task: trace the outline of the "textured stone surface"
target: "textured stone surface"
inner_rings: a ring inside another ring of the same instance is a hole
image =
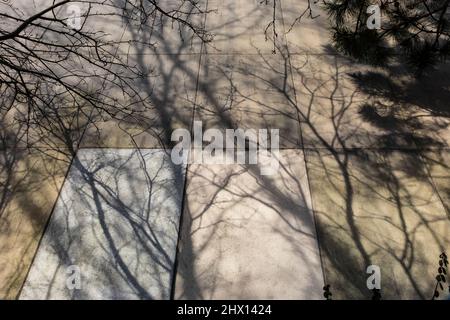
[[[168,155],[162,150],[145,150],[81,149],[74,161],[68,177],[65,182],[51,219],[21,294],[20,299],[168,299],[170,295],[174,258],[178,235],[178,227],[184,177],[184,169],[173,165]],[[69,266],[77,266],[80,270],[81,290],[70,290],[66,285]]]
[[[127,59],[140,70],[149,74],[141,79],[135,79],[133,83],[135,90],[141,92],[142,97],[148,97],[145,107],[133,106],[134,114],[112,118],[105,113],[93,112],[91,119],[91,123],[82,140],[81,147],[86,148],[100,147],[109,148],[166,148],[170,146],[172,131],[178,128],[185,128],[189,130],[192,120],[197,91],[197,84],[200,55],[195,54],[189,55],[167,55],[130,55]],[[130,103],[124,100],[124,104]]]
[[[291,99],[295,99],[295,94],[288,64],[288,59],[285,54],[279,53],[275,55],[270,54],[266,55],[208,55],[203,58],[200,72],[198,97],[196,105],[195,120],[203,122],[205,128],[214,128],[222,130],[230,128],[253,129],[279,129],[281,148],[299,147],[300,143],[300,126],[296,109]]]
[[[341,56],[332,48],[326,15],[320,8],[314,20],[306,15],[295,23],[307,7],[308,0],[276,0],[274,25],[273,0],[200,0],[197,6],[208,13],[194,14],[189,20],[215,36],[204,45],[188,27],[174,24],[166,17],[153,21],[153,29],[141,27],[135,11],[132,24],[108,13],[110,9],[94,5],[91,12],[103,14],[87,21],[86,28],[105,32],[105,39],[118,41],[111,50],[145,76],[132,79],[130,85],[149,101],[147,110],[133,104],[134,114],[125,117],[119,113],[116,118],[87,106],[77,111],[61,105],[50,112],[61,121],[38,121],[25,131],[28,110],[23,106],[0,112],[1,163],[0,200],[0,298],[15,298],[24,282],[71,160],[67,147],[75,149],[86,127],[81,146],[85,148],[126,148],[125,150],[81,150],[81,162],[75,161],[21,297],[26,298],[165,298],[169,296],[181,200],[182,184],[166,164],[161,150],[142,150],[143,159],[135,148],[170,148],[170,135],[175,128],[190,128],[192,120],[203,121],[203,129],[279,129],[281,148],[306,148],[311,194],[316,212],[318,235],[312,225],[302,149],[283,151],[285,165],[274,177],[260,176],[258,169],[237,165],[194,165],[190,167],[175,297],[182,298],[321,298],[322,283],[330,283],[334,298],[368,298],[366,266],[371,263],[381,266],[383,298],[431,298],[439,252],[449,249],[449,161],[450,125],[448,109],[450,69],[444,65],[417,80],[400,67],[373,69]],[[70,292],[65,288],[66,267],[79,263],[82,271],[82,290]],[[11,1],[26,17],[40,10],[49,0]],[[120,88],[105,86],[102,93],[123,99]],[[175,8],[179,0],[158,1],[166,10]],[[168,190],[149,192],[150,179]],[[324,280],[318,257],[316,237],[322,250]],[[154,219],[155,208],[170,206]],[[160,180],[156,167],[164,163],[161,173],[167,180]],[[12,13],[8,6],[0,2],[0,10]],[[182,9],[187,12],[192,4],[186,0]],[[273,26],[278,34],[273,43]],[[64,16],[64,6],[57,15]]]
[[[227,165],[194,165],[189,168],[181,247],[176,284],[175,298],[190,299],[320,299],[322,292],[323,280],[313,216],[309,207],[309,192],[301,150],[282,150],[280,158],[280,171],[271,176],[261,176],[257,166]]]
[[[311,7],[311,11],[308,10],[308,0],[282,0],[281,2],[283,17],[284,31],[286,34],[286,38],[290,53],[292,54],[308,52],[309,53],[321,54],[328,53],[329,46],[331,41],[329,30],[328,20],[326,12],[322,9],[320,1],[312,0],[311,4],[317,3],[317,5]]]
[[[442,150],[435,150],[429,151],[424,153],[424,157],[429,169],[436,191],[439,195],[443,203],[446,208],[448,216],[450,220],[450,149],[444,149]]]
[[[428,78],[415,79],[402,70],[388,70],[372,68],[352,62],[345,58],[332,55],[314,55],[305,53],[290,57],[296,95],[294,105],[299,112],[304,146],[315,148],[331,147],[337,149],[346,148],[371,148],[410,149],[448,146],[448,133],[450,129],[450,122],[445,116],[446,103],[444,98],[447,94],[444,88],[450,72],[445,70],[432,71],[432,80]]]
[[[208,0],[208,13],[206,21],[206,29],[214,35],[213,41],[207,47],[207,53],[228,54],[255,54],[259,53],[268,54],[272,54],[274,47],[279,47],[286,44],[285,38],[282,29],[283,27],[280,1],[276,1],[276,11],[275,16],[277,37],[273,36],[273,1],[247,0],[224,1],[216,0]]]
[[[448,250],[450,243],[450,222],[446,214],[442,203],[432,187],[424,162],[416,151],[362,150],[332,153],[323,149],[307,150],[307,163],[314,209],[316,213],[323,264],[327,283],[331,285],[334,299],[368,299],[373,294],[367,289],[366,282],[368,276],[365,271],[369,265],[378,265],[381,269],[381,286],[383,299],[430,299],[433,293],[440,252]]]
[[[0,190],[1,194],[0,207],[0,299],[12,299],[16,298],[25,279],[44,229],[58,196],[58,194],[69,166],[69,162],[66,156],[53,150],[21,149],[6,149],[0,151],[1,158],[0,173]]]

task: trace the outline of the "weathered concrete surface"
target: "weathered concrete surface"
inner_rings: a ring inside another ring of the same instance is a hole
[[[286,44],[284,36],[280,1],[276,1],[275,16],[276,23],[275,25],[277,36],[274,37],[272,25],[270,25],[273,21],[273,1],[247,0],[224,1],[218,0],[208,0],[208,12],[206,23],[206,29],[214,35],[212,42],[208,46],[208,53],[233,54],[255,54],[259,52],[265,54],[271,54],[274,49],[274,40],[275,38],[275,46],[279,47]]]
[[[311,0],[311,4],[317,1],[317,5],[311,7],[311,11],[308,10],[308,0],[281,0],[284,29],[287,43],[291,54],[303,53],[305,52],[319,54],[327,53],[327,48],[331,42],[329,28],[328,18],[326,13],[321,7],[320,1]]]
[[[202,49],[202,44],[201,37],[205,37],[205,41],[211,37],[201,32],[205,25],[208,0],[190,1],[168,0],[156,2],[161,9],[168,13],[168,15],[150,15],[145,25],[142,25],[142,21],[137,9],[128,6],[128,12],[133,19],[121,24],[120,17],[115,17],[117,21],[111,24],[124,26],[122,34],[123,45],[120,46],[122,53],[135,54],[141,54],[140,48],[134,44],[141,44],[141,47],[146,47],[146,51],[150,51],[156,54],[199,54]],[[99,26],[109,33],[109,28],[110,22],[102,23],[96,20],[94,25]],[[147,13],[152,12],[154,7],[144,1],[143,5]],[[181,19],[187,22],[189,26],[181,23],[176,19]],[[198,34],[195,34],[191,27],[201,30]],[[110,34],[117,39],[118,32]],[[184,14],[177,13],[176,10],[183,13]],[[173,15],[174,19],[169,18]]]
[[[204,128],[215,128],[223,130],[230,128],[255,129],[279,129],[280,137],[280,147],[285,148],[300,147],[300,127],[296,109],[293,104],[295,97],[288,59],[285,52],[274,55],[270,54],[266,55],[207,55],[202,58],[198,96],[196,107],[195,120],[204,122]]]
[[[192,120],[197,88],[197,83],[200,55],[195,54],[189,55],[152,55],[135,55],[127,57],[130,62],[144,72],[150,72],[146,78],[135,80],[135,89],[141,92],[143,96],[148,96],[145,107],[134,106],[135,112],[131,115],[112,119],[107,115],[96,112],[92,115],[92,123],[85,134],[81,143],[81,147],[86,148],[96,147],[117,148],[161,148],[170,146],[172,131],[178,128],[190,128]]]
[[[173,165],[168,155],[162,150],[81,149],[74,161],[68,177],[65,182],[50,222],[20,296],[21,299],[169,299],[173,267],[178,235],[178,227],[184,177],[184,168]],[[81,290],[71,290],[66,286],[68,266],[77,266],[81,274]]]
[[[323,149],[307,150],[307,164],[311,185],[313,207],[316,213],[323,264],[326,278],[325,282],[331,285],[334,299],[355,299],[370,298],[372,294],[367,288],[366,283],[367,278],[366,269],[369,265],[378,265],[381,269],[381,291],[383,299],[431,299],[435,284],[435,275],[440,253],[449,248],[450,242],[450,221],[439,198],[432,187],[425,165],[418,153],[414,151],[385,151],[367,149],[331,152]]]
[[[89,104],[74,110],[72,102],[55,100],[54,108],[45,108],[50,121],[43,116],[31,124],[24,146],[64,147],[75,145],[79,142],[89,117],[88,131],[82,143],[83,147],[131,147],[156,148],[167,147],[171,131],[178,127],[188,128],[191,123],[200,55],[202,44],[200,40],[188,26],[179,25],[166,16],[162,19],[154,17],[148,19],[149,24],[153,21],[152,25],[142,25],[142,18],[131,4],[122,12],[122,5],[113,1],[104,3],[100,2],[91,6],[90,13],[83,30],[94,33],[106,44],[101,45],[100,55],[107,55],[109,59],[115,58],[107,68],[121,75],[121,79],[101,78],[107,71],[84,60],[77,64],[73,61],[50,64],[57,76],[67,78],[67,72],[62,66],[80,75],[80,79],[96,79],[86,85],[101,96],[107,103],[99,108],[94,108]],[[206,1],[200,1],[194,10],[190,1],[184,2],[181,8],[179,0],[158,1],[158,5],[172,15],[175,9],[192,13],[187,20],[194,25],[202,27],[205,22]],[[27,1],[20,0],[11,2],[12,6],[20,8],[17,12],[19,16],[28,17],[36,13],[49,3],[41,0],[34,2],[30,5]],[[3,116],[7,125],[16,131],[20,120],[22,124],[26,122],[28,114],[27,106],[19,107],[20,114],[13,109]],[[56,12],[60,18],[71,16],[70,5],[80,7],[82,14],[91,4],[73,2],[60,7]],[[137,103],[136,93],[147,103]],[[117,104],[122,103],[117,108],[105,106]],[[129,68],[119,67],[121,62]],[[10,8],[4,4],[0,4],[3,8]],[[181,19],[188,17],[176,15]],[[118,99],[113,102],[111,98]]]
[[[443,203],[446,208],[449,219],[450,219],[450,149],[445,149],[441,150],[435,150],[424,152],[424,157],[429,169],[431,177],[434,184],[437,192],[441,198]]]
[[[239,165],[193,165],[189,167],[181,245],[175,291],[175,299],[318,299],[322,296],[323,279],[313,218],[309,205],[309,191],[303,158],[301,150],[283,150],[280,157],[281,163],[279,172],[272,176],[261,176],[257,166],[246,167]]]
[[[18,147],[21,148],[30,148],[46,150],[50,149],[57,150],[76,150],[80,141],[84,129],[88,126],[88,122],[86,114],[90,113],[91,107],[84,107],[77,108],[65,105],[56,104],[47,108],[45,117],[42,113],[31,120],[27,118],[29,111],[27,105],[16,105],[12,108],[7,109],[0,111],[0,122],[1,124],[0,133],[7,138],[1,143],[9,149]]]
[[[132,114],[128,113],[124,115],[118,114],[114,117],[104,111],[94,110],[91,119],[91,123],[80,145],[85,148],[99,147],[114,148],[165,148],[170,147],[170,136],[172,131],[178,128],[184,128],[189,129],[192,119],[196,95],[198,73],[202,44],[198,37],[186,26],[181,26],[166,17],[162,19],[156,19],[153,28],[140,26],[137,21],[124,24],[120,22],[120,17],[114,17],[117,21],[108,23],[116,26],[121,24],[123,31],[112,35],[116,41],[123,41],[118,47],[117,53],[122,61],[133,68],[139,75],[126,73],[130,77],[129,84],[141,97],[141,102],[131,106]],[[203,12],[206,8],[206,1],[199,1],[198,10],[193,10],[190,20],[195,26],[203,26],[205,17]],[[179,7],[180,2],[176,0],[172,0],[158,3],[165,10],[172,10]],[[93,24],[96,28],[108,30],[108,24],[100,19]],[[127,96],[117,97],[121,103],[126,105],[132,102]],[[188,13],[191,2],[185,2],[180,9]],[[115,94],[118,88],[111,88],[111,94]],[[135,12],[133,18],[137,18]]]
[[[443,70],[436,71],[429,77],[414,79],[402,69],[394,70],[383,70],[356,64],[346,59],[333,55],[317,55],[303,54],[291,56],[292,71],[296,93],[296,104],[302,124],[303,144],[308,147],[321,148],[327,145],[336,148],[350,147],[365,148],[389,148],[412,149],[423,147],[447,147],[450,124],[444,113],[448,99],[445,87],[446,80],[450,72]]]
[[[139,53],[137,45],[146,46],[149,51],[153,51],[157,54],[191,54],[200,53],[202,44],[200,39],[189,26],[179,23],[177,19],[183,20],[198,29],[202,29],[205,23],[206,0],[196,1],[196,7],[192,1],[165,0],[155,2],[159,8],[165,11],[167,15],[154,11],[154,6],[148,2],[136,3],[142,6],[137,8],[131,0],[125,7],[124,2],[112,1],[93,1],[88,4],[81,1],[75,1],[60,7],[58,11],[58,17],[72,17],[71,6],[76,6],[80,8],[82,15],[90,9],[90,15],[87,20],[83,17],[82,21],[84,25],[83,30],[98,32],[104,42],[114,43],[114,52],[118,49],[117,54],[134,54]],[[25,12],[29,13],[35,12],[44,6],[39,4]],[[28,4],[27,0],[15,0],[14,5],[21,2]],[[139,9],[144,9],[149,16],[141,15]],[[184,13],[178,15],[176,9]],[[48,2],[47,0],[40,0],[37,2]],[[173,20],[168,16],[173,16]]]
[[[91,115],[91,123],[82,142],[83,147],[140,148],[160,148],[168,145],[171,132],[176,128],[189,128],[195,107],[195,120],[203,120],[206,128],[280,128],[282,148],[309,146],[308,157],[316,209],[321,217],[322,246],[326,255],[325,274],[335,297],[354,298],[370,296],[365,286],[365,261],[379,263],[383,270],[383,297],[429,297],[439,250],[448,248],[448,225],[442,221],[442,202],[449,207],[448,154],[439,150],[450,145],[450,129],[448,111],[449,70],[443,67],[419,80],[410,78],[401,69],[383,70],[371,69],[337,56],[331,47],[324,13],[312,20],[306,16],[289,31],[292,24],[306,7],[307,0],[277,0],[276,15],[276,54],[272,54],[272,1],[246,0],[225,1],[203,0],[198,5],[210,13],[192,16],[192,21],[216,35],[212,42],[204,45],[184,26],[181,31],[166,18],[156,20],[153,31],[139,27],[138,19],[129,25],[119,17],[106,16],[91,18],[86,27],[106,32],[109,39],[121,41],[117,54],[148,76],[134,82],[133,86],[144,95],[150,95],[151,109],[137,111],[133,116],[118,119],[85,110],[76,114],[62,108],[54,109],[64,119],[63,123],[51,123],[47,131],[31,129],[25,137],[17,117],[28,114],[1,114],[3,141],[7,147],[32,145],[41,151],[50,148],[63,149],[77,144],[85,127],[85,115]],[[269,206],[300,201],[290,190],[270,197],[271,202],[256,208],[260,211],[269,212],[267,220],[261,221],[252,217],[244,224],[256,200],[248,196],[237,195],[210,185],[210,181],[238,170],[234,167],[204,166],[191,169],[202,174],[193,179],[187,204],[193,213],[206,211],[185,224],[193,244],[186,243],[182,253],[186,266],[181,265],[177,287],[178,297],[255,297],[312,297],[300,288],[292,289],[292,280],[303,265],[283,268],[272,261],[288,260],[297,255],[276,251],[276,245],[286,249],[290,244],[268,227],[279,223]],[[17,151],[21,169],[14,168],[14,191],[2,209],[0,243],[0,267],[1,297],[15,297],[24,280],[43,228],[57,195],[68,161],[52,160],[53,155],[24,155]],[[394,152],[394,157],[367,148],[415,150],[419,147],[433,149],[420,157]],[[341,152],[344,146],[362,148],[349,151],[349,163],[340,167],[330,152]],[[28,14],[38,11],[47,0],[32,1],[14,0]],[[274,284],[273,294],[259,284],[285,276],[279,283],[289,283],[288,291]],[[58,283],[50,295],[69,297],[69,293],[61,291],[59,285],[63,284],[64,268],[57,272]],[[233,189],[248,184],[244,177],[232,177]],[[256,248],[258,252],[266,252],[266,236],[271,242],[269,256],[255,254],[249,248]],[[221,201],[209,207],[205,204],[216,190]],[[239,212],[238,229],[231,212],[234,202]],[[218,247],[240,258],[237,263],[224,253],[214,251]],[[178,0],[160,1],[164,7],[173,7]],[[265,274],[263,267],[266,259],[273,262]],[[348,166],[350,181],[345,181],[343,171]],[[241,192],[254,191],[256,181]],[[140,295],[123,289],[128,298]],[[428,182],[431,176],[436,187],[431,191]],[[245,264],[257,266],[254,271],[247,271]],[[209,269],[210,257],[219,261]],[[39,293],[48,289],[43,279]],[[356,193],[352,199],[346,196],[347,190]],[[423,171],[423,160],[427,163],[429,174]],[[74,253],[81,260],[85,259],[80,250]],[[111,90],[111,95],[120,96],[120,90]],[[209,236],[218,243],[214,245],[206,240]],[[167,297],[167,287],[159,293]],[[246,288],[246,275],[252,280]],[[253,281],[260,274],[263,281]],[[267,26],[269,40],[263,32]],[[127,287],[125,279],[119,287]],[[392,195],[399,188],[399,196]]]
[[[64,155],[53,150],[21,149],[1,149],[0,182],[1,199],[0,204],[0,299],[15,299],[24,281],[34,256],[45,225],[48,220],[69,166],[69,162]]]

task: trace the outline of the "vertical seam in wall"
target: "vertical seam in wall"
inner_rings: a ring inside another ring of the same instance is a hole
[[[179,261],[179,254],[182,248],[183,227],[184,213],[187,203],[186,193],[187,189],[187,184],[189,168],[189,164],[186,164],[185,174],[184,181],[183,189],[181,199],[182,203],[181,204],[180,215],[178,227],[178,235],[174,261],[173,270],[171,281],[171,285],[170,300],[174,300],[175,298],[176,281],[178,269]],[[198,63],[197,75],[195,92],[194,97],[194,102],[191,121],[189,130],[192,138],[193,132],[192,132],[195,119],[197,100],[199,85],[199,81],[201,69],[202,57],[204,53],[204,49],[205,45],[203,41],[201,43],[200,53]],[[203,28],[206,29],[207,17],[208,4],[208,0],[206,0],[205,11],[205,16],[203,22]],[[189,151],[188,158],[190,155],[191,149]]]
[[[450,214],[449,209],[446,205],[434,181],[434,179],[431,174],[431,171],[428,164],[422,154],[423,153],[419,153],[419,156],[424,165],[427,174],[429,179],[429,181],[434,191],[442,205],[445,213],[446,213],[447,217],[450,218]],[[443,152],[448,152],[448,150],[444,149],[443,148]],[[431,152],[435,152],[432,148]]]
[[[88,122],[81,135],[78,141],[77,146],[76,153],[80,147],[81,144],[88,127],[90,123],[90,121],[94,112],[94,106],[89,114],[87,121],[89,121]],[[125,32],[128,27],[129,24],[128,21],[124,27],[122,34],[120,38],[119,43],[121,43],[123,38],[125,34]],[[115,51],[114,56],[117,56],[117,53],[119,49],[119,47],[118,45]],[[105,85],[106,79],[104,79],[102,85],[103,87],[104,83]]]
[[[424,152],[428,149],[424,148],[420,148],[420,147],[415,138],[413,138],[413,143],[415,147],[415,149],[421,160],[424,165],[426,172],[427,173],[429,182],[433,190],[436,194],[448,218],[450,219],[450,214],[449,210],[440,194],[440,193],[437,187],[431,174],[431,171],[428,164],[422,154],[423,153],[418,151],[420,150]],[[430,149],[431,152],[434,152],[435,149]],[[446,150],[444,147],[443,151],[446,152]]]
[[[300,137],[301,149],[303,153],[303,160],[305,168],[305,173],[308,187],[309,191],[309,200],[311,208],[310,208],[313,218],[314,227],[316,235],[318,251],[319,251],[319,256],[321,267],[322,274],[324,285],[327,284],[327,280],[322,253],[320,238],[320,235],[318,229],[318,220],[316,216],[316,212],[314,203],[313,198],[310,178],[308,166],[304,144],[302,128],[302,123],[303,122],[299,121],[299,131]],[[292,69],[291,56],[289,49],[288,41],[286,36],[284,19],[282,6],[282,2],[279,0],[273,0],[276,1],[280,1],[280,8],[282,20],[283,28],[283,35],[285,36],[286,44],[286,48],[288,56],[288,60],[292,85],[294,93],[295,102],[298,108],[297,93],[295,86],[294,78]]]
[[[63,189],[71,170],[74,159],[77,156],[78,150],[75,155],[71,158],[69,165],[64,177],[63,181],[59,190],[55,201],[52,207],[48,218],[43,229],[37,246],[35,250],[34,255],[32,259],[30,264],[23,282],[17,294],[16,299],[19,299],[26,282],[27,282],[28,277],[39,251],[41,244],[49,226],[51,221],[54,216],[54,214],[53,214]]]

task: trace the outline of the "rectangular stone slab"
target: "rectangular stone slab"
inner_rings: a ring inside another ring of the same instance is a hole
[[[81,149],[74,160],[49,224],[21,294],[20,299],[168,299],[170,295],[173,267],[177,243],[179,218],[184,177],[184,167],[171,164],[170,155],[163,150],[133,149]],[[80,271],[80,289],[70,289],[67,283],[74,279],[77,271]]]
[[[440,252],[448,250],[450,242],[450,223],[441,201],[430,182],[430,178],[419,151],[379,150],[368,149],[341,151],[334,151],[322,149],[311,149],[305,151],[309,176],[311,183],[312,199],[317,221],[323,265],[327,284],[331,285],[333,299],[371,299],[372,293],[367,287],[367,280],[370,274],[365,272],[370,265],[379,265],[381,274],[381,294],[383,299],[430,299],[433,293]]]
[[[269,176],[260,175],[260,168],[256,166],[235,165],[193,165],[189,167],[185,209],[183,217],[182,232],[175,290],[175,299],[320,299],[322,295],[323,278],[313,216],[310,207],[310,197],[302,150],[281,150],[280,155],[280,166],[276,174]]]
[[[287,53],[283,52],[275,55],[271,54],[245,55],[209,55],[202,57],[195,112],[195,121],[203,121],[205,129],[214,128],[224,131],[229,128],[256,129],[278,129],[280,136],[280,148],[297,148],[301,143],[300,125],[297,111],[294,105],[295,95]]]

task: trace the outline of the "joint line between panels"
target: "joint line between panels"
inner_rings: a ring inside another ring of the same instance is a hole
[[[318,228],[318,224],[319,222],[317,218],[316,213],[313,197],[313,191],[311,187],[311,183],[306,152],[305,150],[304,143],[302,128],[302,121],[298,118],[300,142],[303,155],[303,162],[305,167],[305,171],[309,192],[310,204],[311,208],[309,208],[313,217],[314,229],[315,229],[317,246],[318,249],[322,275],[324,283],[324,287],[327,283],[327,277],[326,277],[324,261],[322,251],[319,231]],[[286,48],[288,57],[289,69],[294,96],[295,102],[298,107],[297,92],[295,86],[291,56],[289,48],[289,44],[286,39]],[[284,19],[282,6],[281,4],[280,8],[284,28]]]
[[[185,170],[185,174],[182,194],[181,197],[181,208],[179,221],[178,228],[178,235],[174,261],[172,277],[171,281],[171,285],[170,300],[174,300],[175,298],[176,283],[178,271],[179,259],[179,255],[181,248],[181,241],[183,233],[183,227],[184,213],[187,202],[186,196],[189,164],[187,164]],[[193,134],[193,127],[195,119],[196,113],[196,109],[198,94],[201,68],[202,58],[204,54],[205,48],[205,43],[202,41],[201,45],[197,72],[196,85],[194,97],[194,103],[192,113],[190,126],[189,130],[191,134],[191,139]],[[207,18],[207,13],[209,1],[206,0],[205,9],[205,16],[203,22],[203,28],[206,28]]]

